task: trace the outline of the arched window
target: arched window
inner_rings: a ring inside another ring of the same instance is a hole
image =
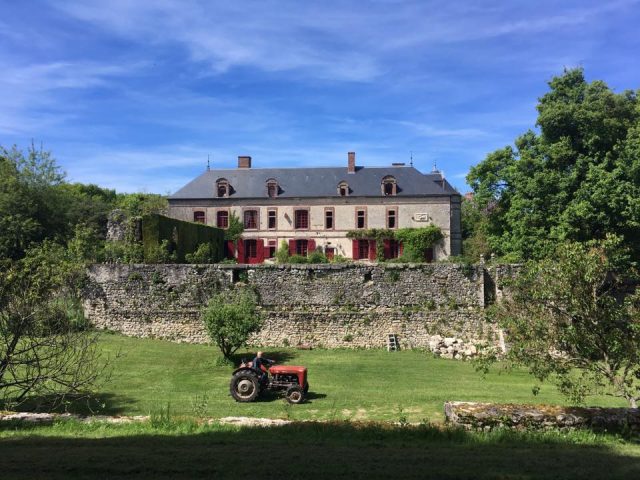
[[[270,198],[275,198],[278,196],[279,192],[279,186],[276,180],[274,179],[271,179],[267,180],[267,196]]]
[[[349,194],[349,187],[347,183],[348,182],[342,181],[338,184],[338,195],[341,196],[348,196]]]
[[[221,178],[216,181],[216,193],[217,197],[221,198],[224,197],[228,197],[230,193],[230,187],[229,183],[225,178]]]
[[[389,175],[390,176],[385,176],[382,180],[381,188],[383,196],[395,196],[397,193],[397,185],[396,180],[393,176]]]

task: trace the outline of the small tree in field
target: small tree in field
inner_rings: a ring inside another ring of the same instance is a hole
[[[211,341],[217,345],[226,359],[231,359],[231,355],[245,344],[251,334],[258,331],[262,325],[262,320],[256,309],[256,302],[253,294],[245,290],[240,290],[231,294],[218,294],[211,298],[207,306],[203,309],[201,317]]]
[[[604,394],[623,398],[635,409],[640,399],[640,289],[632,279],[633,265],[621,254],[620,241],[614,237],[604,241],[590,244],[570,243],[560,246],[553,258],[529,264],[513,283],[505,299],[493,309],[493,317],[506,331],[510,348],[507,354],[508,363],[523,365],[540,381],[551,380],[558,386],[559,390],[573,401],[581,403],[587,395]]]

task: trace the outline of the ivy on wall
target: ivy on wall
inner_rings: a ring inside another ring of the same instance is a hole
[[[416,228],[406,228],[394,230],[390,229],[367,229],[351,230],[347,232],[346,237],[352,239],[364,239],[376,241],[376,255],[378,261],[384,261],[384,240],[396,240],[402,242],[403,246],[403,252],[402,259],[411,262],[420,262],[425,261],[425,251],[435,245],[442,240],[444,236],[440,228],[434,225],[430,225],[426,227]]]

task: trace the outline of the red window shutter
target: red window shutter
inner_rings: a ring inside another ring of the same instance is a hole
[[[352,251],[353,249],[352,258],[355,260],[359,259],[359,243],[358,239],[353,239],[352,242]]]
[[[310,239],[309,241],[308,239],[308,254],[312,253],[316,248],[316,244],[315,240]]]
[[[403,255],[403,246],[402,242],[398,242],[398,255],[401,256]]]
[[[231,259],[234,258],[235,258],[235,244],[234,242],[229,240],[229,241],[226,242],[227,248],[227,258]]]
[[[257,263],[262,263],[264,260],[264,241],[263,239],[259,239],[258,238],[256,247],[257,259]]]
[[[246,263],[245,256],[244,240],[242,239],[238,239],[237,244],[237,262],[240,263]]]
[[[376,259],[376,240],[369,240],[369,260],[375,261]]]
[[[296,253],[296,241],[292,239],[293,240],[289,240],[289,254],[291,255],[295,255]]]
[[[388,259],[391,258],[390,243],[391,243],[389,239],[385,239],[383,240],[384,250],[384,259]]]

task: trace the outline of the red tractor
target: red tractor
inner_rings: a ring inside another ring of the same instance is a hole
[[[304,401],[309,388],[307,377],[307,368],[302,366],[283,366],[275,365],[268,368],[262,367],[262,372],[253,368],[251,362],[244,362],[233,372],[230,384],[230,394],[237,402],[252,402],[262,393],[266,391],[283,391],[288,402],[294,404],[298,404]]]

